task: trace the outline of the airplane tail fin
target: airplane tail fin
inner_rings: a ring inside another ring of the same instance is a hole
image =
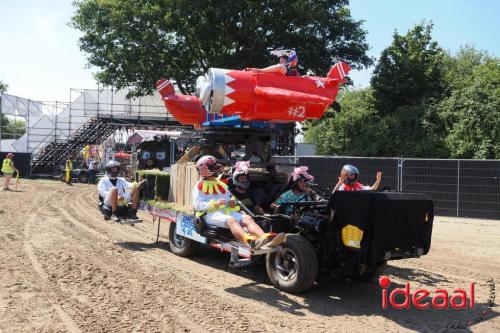
[[[156,82],[156,87],[162,97],[164,97],[175,94],[174,86],[173,85],[170,81],[163,79],[161,79]]]
[[[333,79],[339,79],[340,81],[344,81],[345,75],[346,77],[351,69],[349,65],[341,61],[340,61],[332,67],[329,72],[327,76],[328,78]]]

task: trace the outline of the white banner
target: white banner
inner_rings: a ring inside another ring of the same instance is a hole
[[[1,113],[8,115],[23,117],[31,116],[42,116],[42,104],[43,103],[11,95],[5,94],[1,94]]]

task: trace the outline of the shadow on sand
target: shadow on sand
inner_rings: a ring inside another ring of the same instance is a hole
[[[210,248],[206,248],[196,256],[188,260],[247,278],[254,282],[235,287],[229,286],[225,289],[228,293],[244,298],[262,302],[283,312],[300,317],[305,316],[307,312],[326,317],[343,316],[380,316],[396,323],[404,328],[420,332],[472,332],[471,329],[475,324],[498,317],[499,313],[487,308],[487,304],[476,303],[474,311],[470,309],[458,310],[453,309],[439,310],[431,308],[424,310],[418,310],[410,305],[410,309],[398,310],[390,308],[382,309],[381,305],[382,295],[381,288],[376,280],[368,282],[352,281],[347,279],[333,278],[326,274],[320,274],[317,283],[308,291],[299,295],[290,295],[271,286],[267,277],[264,265],[260,262],[250,266],[235,270],[228,268],[229,255]],[[397,267],[389,265],[385,274],[411,282],[417,282],[425,285],[432,292],[442,284],[449,282],[445,276],[423,270]],[[143,251],[160,248],[170,252],[169,242],[150,243],[124,242],[115,244],[128,250],[135,251]],[[404,285],[393,282],[390,288],[403,288]],[[430,301],[432,297],[428,297],[422,301]]]

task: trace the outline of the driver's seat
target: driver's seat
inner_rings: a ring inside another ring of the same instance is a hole
[[[99,211],[103,214],[105,219],[108,220],[111,218],[112,212],[112,208],[105,205],[104,203],[104,199],[100,194],[99,196],[98,207]]]
[[[111,218],[112,212],[112,208],[104,204],[104,198],[100,195],[99,194],[98,208],[103,215],[105,220],[109,220]],[[116,208],[115,214],[118,216],[127,216],[128,212],[128,206],[120,206]]]
[[[230,230],[231,229],[221,227],[213,226],[206,223],[205,218],[206,214],[202,216],[197,218],[195,225],[195,229],[198,234],[207,238],[215,239],[227,241],[235,239]]]

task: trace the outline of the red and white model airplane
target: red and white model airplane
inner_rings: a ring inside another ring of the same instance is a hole
[[[164,101],[166,108],[179,122],[185,125],[199,126],[208,120],[212,120],[227,116],[238,116],[244,121],[266,121],[282,123],[287,122],[298,122],[310,119],[320,119],[328,107],[334,102],[340,85],[346,81],[344,78],[350,70],[349,64],[339,62],[333,66],[326,77],[304,76],[287,76],[276,73],[260,73],[250,70],[231,70],[214,68],[210,69],[207,77],[200,77],[197,81],[197,95],[179,95],[175,93],[173,83],[167,80],[158,80],[156,86]]]

